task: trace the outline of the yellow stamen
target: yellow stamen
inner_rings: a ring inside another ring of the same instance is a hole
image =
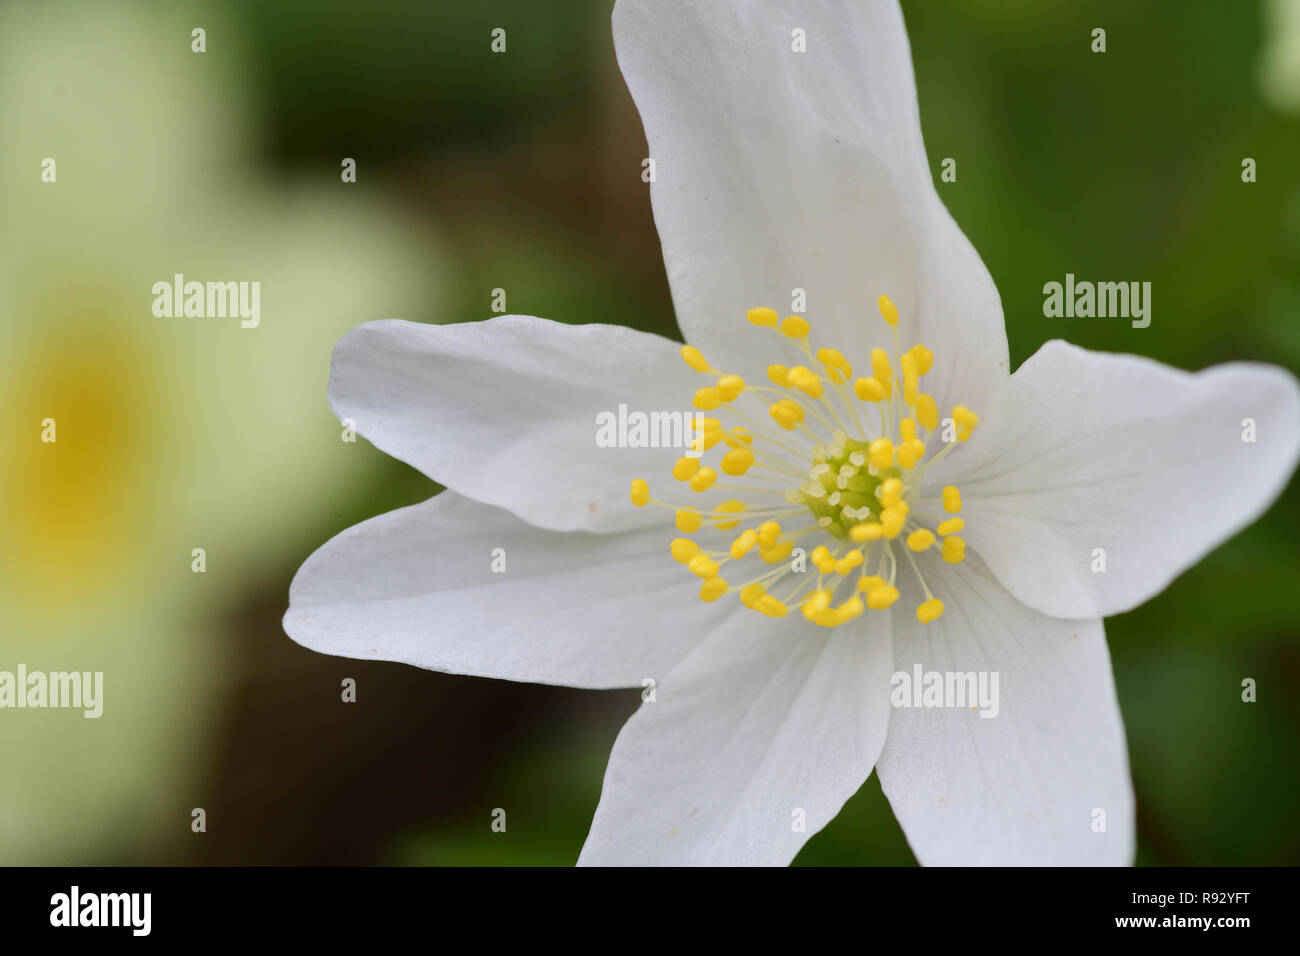
[[[804,604],[804,608],[812,614],[815,614],[829,607],[833,598],[833,593],[825,589],[819,589],[812,592]]]
[[[934,430],[938,425],[939,419],[937,406],[933,398],[929,394],[922,393],[917,396],[916,409],[916,420],[923,427],[930,431]]]
[[[728,589],[728,585],[726,581],[720,577],[713,577],[704,581],[701,586],[699,594],[700,598],[706,602],[711,602],[715,601],[726,593]]]
[[[758,538],[757,532],[752,529],[746,529],[732,544],[729,551],[732,558],[738,560],[743,558],[754,546],[757,542]]]
[[[728,375],[719,379],[716,389],[723,402],[730,402],[739,396],[745,388],[745,381],[740,375]]]
[[[715,482],[717,475],[713,469],[705,467],[696,472],[689,480],[689,487],[696,492],[702,492],[706,490]]]
[[[889,507],[897,505],[902,500],[903,483],[897,478],[889,478],[880,485],[879,492],[879,498],[883,507]]]
[[[715,383],[696,391],[692,403],[703,412],[727,406],[718,416],[692,421],[692,453],[675,461],[672,475],[698,493],[716,487],[765,498],[760,506],[735,498],[710,507],[667,503],[651,497],[648,482],[636,478],[629,491],[632,505],[672,508],[676,529],[689,536],[708,529],[737,530],[733,539],[703,548],[690,538],[674,538],[669,553],[703,581],[698,595],[709,603],[736,591],[743,606],[778,619],[797,606],[807,620],[825,627],[841,626],[866,612],[891,608],[900,598],[895,579],[904,557],[926,597],[915,613],[921,622],[938,619],[944,607],[925,582],[921,563],[931,559],[959,565],[965,559],[964,519],[947,516],[933,528],[908,523],[912,506],[932,508],[934,488],[925,486],[927,443],[920,436],[934,434],[941,422],[934,396],[920,392],[920,379],[933,369],[936,356],[919,342],[902,351],[899,341],[899,311],[886,294],[876,303],[892,332],[892,349],[870,349],[868,375],[854,380],[851,359],[838,349],[810,343],[811,325],[801,314],[785,317],[766,307],[748,310],[747,319],[754,325],[777,330],[796,346],[803,359],[766,366],[768,385],[750,386],[742,376],[715,370],[697,347],[683,346],[680,354],[690,369],[717,377]],[[718,574],[722,564],[752,560],[761,568],[758,575],[733,587]],[[957,441],[970,440],[981,419],[966,406],[954,405],[951,413]],[[775,428],[747,417],[743,394],[763,395]],[[962,511],[957,487],[946,486],[939,497],[948,516]],[[790,574],[797,580],[812,568],[814,572],[780,598],[768,591]],[[815,523],[786,533],[780,521],[807,511]],[[796,544],[810,535],[808,565],[789,563]],[[750,484],[718,484],[718,475],[739,476],[758,472]],[[726,445],[710,468],[700,459],[722,442]],[[936,451],[931,464],[951,451],[951,444]],[[759,524],[739,529],[746,513]],[[913,556],[933,549],[941,553],[933,559]],[[875,574],[865,575],[867,561],[873,561]],[[798,483],[780,487],[784,475]]]
[[[906,404],[913,407],[918,399],[918,378],[917,363],[914,355],[906,354],[900,359],[904,380],[903,398]]]
[[[687,564],[688,569],[693,573],[703,578],[713,578],[718,575],[719,567],[716,561],[704,554],[698,554],[691,558]]]
[[[912,439],[899,448],[896,455],[899,466],[906,470],[912,470],[923,456],[925,448],[925,444],[918,439]]]
[[[691,444],[694,451],[701,453],[714,447],[719,441],[724,439],[724,434],[719,430],[709,430],[701,433],[694,438]]]
[[[849,367],[849,363],[843,354],[835,348],[819,348],[816,354],[819,361],[828,367],[832,367],[841,369]]]
[[[783,562],[789,557],[793,550],[794,544],[792,540],[777,542],[772,548],[760,548],[759,554],[761,559],[768,564],[775,564]]]
[[[954,517],[939,524],[936,530],[940,536],[945,536],[957,533],[963,530],[965,526],[964,520],[959,517]]]
[[[706,373],[711,370],[711,366],[699,349],[689,345],[684,345],[681,349],[681,355],[686,364],[697,372]]]
[[[714,509],[715,514],[741,514],[747,511],[746,503],[737,499],[731,499],[720,504]],[[738,518],[734,520],[715,518],[713,526],[720,530],[731,530],[738,526],[740,522]]]
[[[837,610],[838,623],[843,623],[848,620],[861,616],[864,610],[863,603],[860,598],[853,596],[839,606]]]
[[[681,507],[675,511],[675,525],[678,530],[688,534],[695,533],[703,525],[703,516],[693,508],[687,507]]]
[[[890,468],[894,463],[894,447],[892,441],[887,438],[880,438],[870,443],[868,450],[870,463],[878,469],[883,470]]]
[[[800,316],[792,315],[785,318],[781,324],[780,331],[786,336],[793,339],[805,339],[808,335],[810,331],[810,325],[807,320]]]
[[[927,529],[920,529],[911,533],[906,540],[907,545],[913,552],[921,552],[926,550],[933,545],[936,539],[934,533]]]
[[[858,378],[854,383],[854,392],[859,399],[868,402],[880,402],[889,395],[889,390],[879,379],[872,377]]]
[[[930,598],[917,607],[916,615],[919,621],[923,623],[927,623],[936,619],[942,615],[944,607],[942,601],[937,598]]]
[[[740,476],[745,474],[754,463],[755,457],[754,452],[747,448],[738,448],[727,452],[722,458],[720,466],[725,475]]]
[[[888,355],[882,348],[874,348],[871,353],[871,360],[874,379],[883,387],[886,397],[890,396],[893,374]]]
[[[630,495],[630,499],[633,505],[637,507],[643,507],[648,503],[650,495],[648,484],[644,479],[635,479],[631,484]]]
[[[675,560],[683,564],[688,564],[695,557],[701,553],[701,549],[695,542],[685,538],[675,538],[670,545],[670,552]]]
[[[835,573],[841,576],[845,576],[863,563],[863,557],[862,552],[854,550],[850,552],[842,558],[834,562],[833,566]]]
[[[700,459],[687,456],[683,456],[677,460],[672,470],[672,475],[677,481],[682,482],[690,480],[700,469]]]
[[[867,590],[866,601],[867,607],[874,610],[885,610],[894,604],[900,596],[898,589],[885,583]]]
[[[769,408],[769,412],[772,418],[785,430],[793,430],[804,420],[805,414],[803,407],[793,400],[783,399],[772,404]]]
[[[878,307],[881,314],[885,321],[891,326],[897,326],[899,319],[898,310],[888,295],[881,294],[878,298]]]
[[[693,400],[693,406],[698,409],[705,411],[716,409],[723,403],[719,392],[716,387],[703,387],[696,391]]]
[[[914,355],[917,365],[917,371],[919,375],[923,376],[929,372],[933,365],[934,358],[933,354],[928,348],[918,343],[908,350],[908,354]]]
[[[823,393],[820,379],[814,374],[805,369],[796,378],[792,369],[791,375],[795,379],[789,384],[813,398],[820,398]]]
[[[952,418],[958,425],[968,429],[974,429],[978,424],[980,419],[978,415],[962,405],[956,405],[952,411]]]
[[[723,435],[723,439],[729,447],[738,449],[752,445],[753,441],[753,436],[747,429],[742,426],[737,426],[729,433]]]
[[[884,535],[884,526],[878,522],[867,522],[855,525],[850,530],[850,538],[857,543],[862,543],[877,540]]]
[[[881,514],[881,521],[882,533],[885,538],[892,540],[901,534],[906,518],[906,513],[901,510],[902,502],[899,506],[884,509]]]

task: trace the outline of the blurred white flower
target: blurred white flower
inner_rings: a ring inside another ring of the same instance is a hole
[[[8,863],[87,863],[149,853],[149,840],[189,832],[190,811],[202,798],[186,788],[210,726],[212,692],[222,679],[221,615],[231,594],[281,564],[305,525],[337,498],[336,483],[358,489],[370,473],[319,399],[331,344],[363,314],[410,314],[433,295],[435,262],[427,237],[364,185],[341,184],[336,160],[310,186],[259,175],[249,161],[259,120],[241,86],[242,40],[215,9],[164,11],[127,5],[15,3],[0,7],[0,392],[7,419],[0,446],[0,669],[104,671],[105,713],[96,721],[69,711],[0,710],[5,782],[0,791],[0,859]],[[237,319],[155,317],[152,286],[180,272],[197,281],[260,281],[261,326],[244,330]],[[208,54],[191,53],[189,31],[196,21],[208,27]],[[206,549],[206,573],[191,571],[194,548]],[[55,420],[57,442],[41,442],[42,420]],[[55,182],[41,181],[46,158],[54,160]]]
[[[1259,61],[1258,74],[1261,91],[1266,101],[1277,110],[1286,113],[1300,113],[1300,0],[1264,0],[1265,45]]]

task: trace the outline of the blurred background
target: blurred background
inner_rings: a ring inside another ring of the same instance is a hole
[[[645,138],[612,54],[608,0],[387,0],[228,0],[222,4],[6,2],[0,5],[0,398],[9,422],[0,434],[0,669],[104,671],[105,716],[88,721],[75,711],[0,710],[0,864],[570,864],[576,859],[598,798],[607,753],[640,692],[589,692],[475,679],[316,655],[291,642],[279,627],[293,571],[320,543],[358,521],[436,493],[434,483],[361,441],[346,444],[325,400],[331,346],[350,326],[385,317],[448,323],[488,318],[493,288],[508,289],[509,310],[575,323],[613,322],[678,336],[641,168]],[[1003,298],[1014,368],[1049,338],[1149,356],[1185,369],[1244,358],[1300,368],[1300,10],[1294,2],[1084,0],[1067,6],[1020,0],[905,3],[929,159],[956,158],[958,179],[937,188],[990,269]],[[1141,609],[1107,622],[1138,799],[1139,864],[1300,864],[1299,500],[1294,486],[1270,512]],[[804,864],[915,863],[873,777],[796,861]],[[1151,280],[1155,318],[1145,331],[1117,321],[1044,319],[1042,285],[1064,277]],[[235,320],[153,318],[151,285],[178,271],[190,278],[262,281],[262,327],[244,331]],[[58,445],[35,442],[42,418],[57,418]],[[1090,52],[1093,28],[1107,29],[1107,53]],[[1244,677],[1258,680],[1258,702],[1241,703]],[[495,807],[508,809],[509,832],[491,832]],[[358,702],[340,703],[343,679],[357,680]],[[507,53],[488,48],[495,27],[507,30]],[[57,160],[57,183],[40,182],[45,157]],[[1258,182],[1241,182],[1243,158],[1256,160]],[[343,159],[356,159],[356,183],[340,182]],[[191,832],[192,809],[206,810],[207,832]],[[205,53],[192,52],[194,28],[205,30]]]

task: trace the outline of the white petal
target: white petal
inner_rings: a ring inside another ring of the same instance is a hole
[[[937,382],[939,404],[978,403],[1007,376],[1007,349],[999,297],[987,271],[936,195],[922,139],[909,47],[901,15],[894,0],[803,2],[699,0],[666,6],[656,0],[619,0],[613,16],[617,56],[644,123],[656,174],[651,193],[678,319],[686,340],[751,375],[797,355],[745,321],[745,309],[761,304],[788,311],[794,288],[805,290],[816,343],[839,348],[856,363],[865,364],[872,345],[890,346],[888,331],[875,306],[878,294],[890,294],[904,317],[899,329],[904,347],[920,340],[937,354],[929,382]],[[807,52],[792,52],[795,29],[806,31]]]
[[[417,467],[438,482],[476,500],[506,508],[536,526],[558,530],[606,531],[651,525],[664,517],[652,508],[637,509],[627,500],[631,480],[640,476],[652,482],[667,475],[683,448],[600,447],[597,443],[598,414],[618,415],[620,403],[631,413],[675,412],[688,425],[693,391],[713,382],[687,368],[680,357],[680,343],[619,326],[563,324],[525,316],[505,316],[481,322],[437,326],[390,320],[367,323],[348,333],[335,348],[329,392],[331,404],[340,418],[352,418],[360,432],[382,450]]]
[[[661,677],[696,644],[699,635],[734,611],[722,604],[703,605],[698,596],[698,581],[668,555],[671,528],[646,529],[620,534],[556,533],[537,529],[506,512],[445,491],[426,502],[379,516],[342,532],[311,555],[294,578],[284,628],[295,641],[320,652],[362,659],[393,660],[443,672],[594,688],[627,687]],[[504,560],[504,573],[492,570],[498,560]]]
[[[742,609],[658,683],[655,701],[643,703],[621,732],[612,753],[599,806],[579,864],[596,865],[786,865],[809,837],[827,824],[867,777],[883,742],[888,716],[889,637],[884,627],[817,628],[792,619],[772,620]]]
[[[895,618],[895,668],[912,676],[918,663],[923,673],[998,673],[996,717],[966,708],[895,707],[877,770],[881,784],[918,860],[924,865],[1128,865],[1134,852],[1133,798],[1124,737],[1101,620],[1053,619],[1025,607],[998,585],[975,558],[955,567],[934,560],[925,567],[928,582],[946,606],[940,619],[921,625],[901,601]],[[1093,829],[1099,812],[1104,812],[1104,832]]]
[[[1106,616],[1128,610],[1148,600],[1211,549],[1259,516],[1285,487],[1300,454],[1300,389],[1292,375],[1276,367],[1245,364],[1220,365],[1193,375],[1140,357],[1090,352],[1055,340],[1046,344],[1013,375],[1001,400],[951,466],[962,492],[967,540],[1015,596],[1029,605],[1062,617]],[[1254,420],[1255,442],[1242,441],[1247,418]],[[1093,572],[1097,549],[1104,549],[1105,572]]]

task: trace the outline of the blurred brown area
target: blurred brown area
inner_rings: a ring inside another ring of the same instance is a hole
[[[237,663],[232,668],[210,774],[193,789],[194,804],[207,810],[208,831],[181,845],[179,862],[206,865],[360,865],[387,863],[393,834],[443,819],[480,815],[486,827],[494,800],[487,787],[496,764],[510,758],[525,730],[566,710],[592,709],[594,693],[439,674],[396,663],[356,661],[317,654],[293,643],[280,630],[283,596],[272,591],[230,623]],[[356,680],[357,702],[341,701],[343,679]]]
[[[637,697],[439,674],[396,663],[355,661],[318,654],[293,643],[282,631],[281,620],[295,563],[276,581],[262,582],[256,595],[225,626],[231,659],[207,775],[193,785],[192,805],[207,810],[208,832],[176,845],[176,862],[203,865],[358,865],[390,862],[394,835],[480,814],[486,826],[493,803],[489,788],[497,767],[564,717],[598,729],[611,742]],[[455,288],[431,313],[437,322],[473,321],[488,317],[487,288],[511,284],[499,257],[495,230],[513,229],[523,241],[544,244],[553,233],[585,237],[592,263],[638,296],[638,308],[608,318],[677,336],[663,263],[640,165],[648,150],[635,106],[617,75],[611,48],[601,65],[602,84],[590,101],[573,103],[554,126],[546,123],[505,131],[489,145],[431,151],[395,164],[387,186],[417,205],[419,214],[438,224],[451,274],[492,276],[473,296],[459,297]],[[348,676],[357,681],[358,703],[341,703],[341,682]],[[418,501],[436,488],[405,493],[403,503]],[[361,517],[389,510],[387,501]],[[340,517],[335,532],[353,522]]]

